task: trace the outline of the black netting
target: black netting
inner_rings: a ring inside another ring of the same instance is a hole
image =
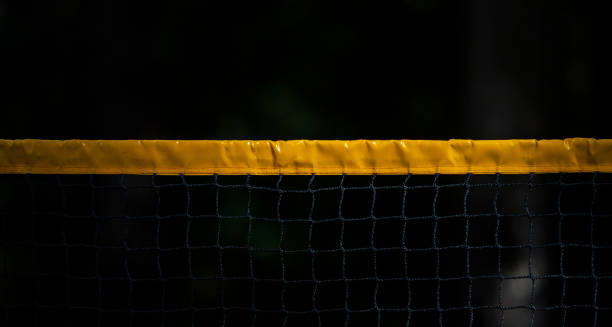
[[[0,326],[492,326],[608,326],[612,320],[612,177],[606,174],[501,175],[365,176],[211,176],[1,175],[0,185]]]

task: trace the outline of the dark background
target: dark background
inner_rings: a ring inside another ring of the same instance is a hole
[[[611,137],[604,113],[609,105],[610,55],[603,2],[490,0],[318,1],[295,0],[285,1],[41,1],[1,0],[0,5],[0,29],[3,89],[1,100],[0,138],[106,138],[110,139],[139,138],[202,139],[215,138],[284,139],[301,138],[342,139],[367,138],[515,138]]]
[[[609,11],[596,2],[512,0],[291,1],[50,1],[0,0],[0,57],[1,61],[0,138],[99,139],[194,139],[517,138],[612,137],[606,115],[610,91]],[[477,310],[472,318],[465,309],[440,315],[433,310],[438,297],[445,308],[465,305],[465,294],[473,296],[473,306],[531,304],[539,308],[570,304],[569,310],[539,310],[534,326],[565,325],[574,325],[609,322],[612,293],[609,241],[609,205],[603,215],[593,218],[609,202],[610,186],[597,178],[579,175],[577,184],[560,176],[532,185],[528,175],[502,190],[500,201],[490,199],[500,185],[491,178],[479,186],[466,184],[470,176],[450,176],[455,182],[409,177],[417,192],[401,199],[404,186],[402,178],[387,185],[371,176],[346,183],[335,180],[321,190],[304,192],[308,181],[273,176],[266,188],[252,189],[259,182],[223,176],[199,185],[191,180],[146,179],[136,186],[112,176],[12,176],[0,177],[0,241],[3,267],[0,289],[0,319],[7,325],[60,325],[141,326],[225,322],[225,312],[217,306],[246,307],[241,314],[229,311],[227,325],[248,325],[253,319],[250,304],[262,309],[270,301],[271,319],[283,319],[277,305],[287,303],[289,310],[312,311],[312,282],[279,293],[276,287],[250,281],[263,276],[277,282],[287,266],[285,279],[309,279],[311,271],[342,284],[336,289],[321,287],[316,300],[339,311],[336,325],[344,323],[344,277],[329,277],[342,262],[340,254],[329,258],[287,254],[281,271],[277,248],[305,247],[318,250],[338,240],[338,222],[301,224],[292,220],[299,210],[323,210],[322,218],[354,217],[347,222],[346,247],[404,247],[404,231],[410,248],[430,247],[433,242],[493,242],[496,206],[522,209],[550,206],[553,213],[545,217],[505,219],[499,235],[503,243],[552,243],[536,250],[534,263],[522,248],[483,255],[473,249],[470,274],[498,273],[497,264],[503,264],[505,280],[506,295],[498,301],[498,284],[475,286],[465,293],[465,284],[435,286],[409,286],[416,292],[411,307],[432,309],[416,313],[411,321],[429,325],[444,319],[445,326],[467,321],[488,326],[500,319],[498,310]],[[465,254],[442,250],[440,264],[432,266],[434,251],[411,261],[410,273],[463,275]],[[346,270],[373,276],[372,266],[383,279],[402,269],[376,266],[402,260],[366,251],[348,259]],[[406,300],[401,292],[393,292],[373,297],[370,285],[351,285],[351,307],[373,308],[372,299],[385,309]],[[434,219],[379,220],[375,232],[370,214],[393,217],[404,203],[414,215],[460,214],[442,219],[437,234],[432,229]],[[506,309],[506,326],[525,326],[532,313],[525,308]],[[281,220],[287,237],[314,229],[313,244],[281,243]],[[469,234],[461,213],[479,204],[488,215],[471,220]],[[540,278],[535,302],[525,269],[532,264]],[[352,315],[353,324],[373,325],[389,317]],[[288,325],[311,323],[302,315],[291,315]],[[182,257],[190,241],[195,265]],[[254,244],[273,251],[248,252],[244,246]],[[228,251],[217,261],[221,246],[243,247]],[[247,286],[218,276],[242,277]],[[185,294],[196,292],[198,303],[186,301]],[[260,311],[257,324],[270,326],[265,317]],[[555,217],[563,210],[583,215]],[[256,268],[242,265],[254,256]],[[66,192],[67,206],[56,198]],[[145,211],[156,205],[154,219]],[[567,281],[558,274],[580,276]],[[135,284],[135,291],[126,286],[126,279]],[[197,257],[211,251],[213,259]],[[198,204],[199,212],[184,202]],[[600,276],[594,287],[592,273]],[[568,247],[560,257],[560,244]],[[160,280],[174,276],[177,282]],[[449,298],[464,302],[446,303]]]

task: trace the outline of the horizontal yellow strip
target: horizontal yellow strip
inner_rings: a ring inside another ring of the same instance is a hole
[[[612,139],[601,140],[580,138],[561,140],[452,140],[446,141],[424,140],[364,140],[342,141],[310,140],[275,141],[224,141],[202,140],[197,141],[145,140],[0,140],[0,173],[65,174],[159,174],[168,175],[179,174],[202,175],[218,174],[293,175],[321,174],[325,175],[348,174],[422,174],[507,173],[608,172],[612,172]]]

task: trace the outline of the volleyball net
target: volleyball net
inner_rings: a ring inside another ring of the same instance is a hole
[[[437,141],[50,141],[30,140],[0,141],[0,319],[6,326],[75,325],[116,326],[450,326],[535,326],[608,325],[612,319],[612,154],[612,140],[569,139],[565,140]]]

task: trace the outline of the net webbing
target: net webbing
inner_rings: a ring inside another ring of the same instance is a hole
[[[254,176],[2,175],[0,179],[0,321],[7,326],[75,325],[112,326],[416,326],[424,325],[507,326],[604,326],[612,322],[612,237],[608,236],[612,221],[612,181],[610,174],[350,176]]]

